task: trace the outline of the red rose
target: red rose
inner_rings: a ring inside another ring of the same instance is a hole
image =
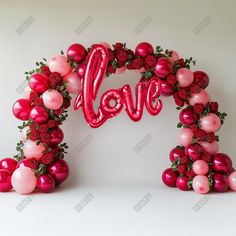
[[[211,155],[208,153],[203,153],[201,157],[201,159],[208,163],[212,161],[212,155]]]
[[[120,62],[126,62],[128,58],[128,55],[125,49],[121,49],[117,54],[116,57],[119,63]]]
[[[184,106],[184,101],[177,95],[179,94],[176,94],[172,97],[174,97],[174,102],[175,100],[176,105],[181,107]]]
[[[177,169],[179,170],[177,171],[181,174],[183,174],[187,169],[187,165],[185,164],[180,164]]]
[[[31,141],[35,141],[38,140],[39,136],[39,133],[37,131],[33,130],[31,131],[30,132],[29,138]]]
[[[216,140],[215,135],[212,131],[211,133],[208,133],[206,137],[206,141],[210,143],[212,143]]]
[[[114,52],[110,49],[109,48],[107,49],[108,53],[109,61],[113,61],[115,58]]]
[[[197,104],[199,103],[195,104],[193,108],[194,108],[194,112],[198,114],[201,114],[204,110],[204,105],[202,104]]]
[[[127,50],[128,56],[129,59],[133,59],[135,57],[135,53],[130,49]]]
[[[71,103],[69,98],[67,97],[65,97],[64,99],[63,106],[64,110],[65,109],[69,108]]]
[[[118,42],[116,43],[114,44],[116,45],[113,45],[115,51],[120,51],[123,47],[124,46],[123,43]]]
[[[210,104],[210,108],[211,112],[217,112],[218,110],[218,103],[216,102],[211,102]]]
[[[51,87],[54,88],[62,83],[62,78],[60,74],[56,72],[52,72],[49,78],[49,82]]]
[[[207,133],[204,131],[200,129],[196,131],[195,134],[196,138],[200,141],[205,141],[206,137],[207,137]]]
[[[183,99],[186,99],[188,96],[188,94],[186,90],[182,88],[178,91],[178,96]]]
[[[43,101],[42,98],[39,97],[35,99],[34,102],[34,106],[42,106],[43,105]]]
[[[49,76],[50,76],[51,72],[48,66],[43,66],[41,69],[41,73],[46,75]]]
[[[36,126],[35,123],[33,123],[29,125],[31,131],[36,130]]]
[[[178,64],[180,67],[184,67],[185,66],[185,62],[183,58],[182,58],[178,60]]]
[[[114,66],[110,65],[109,65],[107,69],[107,70],[110,74],[115,73],[116,69],[112,67]]]
[[[192,168],[185,173],[189,178],[193,178],[195,175],[195,174]]]
[[[200,93],[201,89],[201,87],[200,86],[196,84],[192,84],[189,89],[190,89],[190,92],[193,93]]]
[[[32,91],[31,90],[30,95],[29,97],[30,101],[34,101],[35,99],[39,97],[39,96],[36,92]]]
[[[188,162],[188,157],[186,156],[182,156],[180,160],[181,164],[184,164]]]
[[[146,65],[150,67],[154,67],[157,61],[156,57],[152,55],[148,55],[145,59],[145,61]]]
[[[198,131],[198,127],[197,124],[193,124],[191,127],[191,128],[194,133]]]
[[[61,114],[63,111],[63,107],[60,108],[54,111],[54,114],[57,116],[61,115]]]
[[[175,84],[177,80],[175,76],[173,75],[169,75],[167,78],[167,82],[172,85],[174,85]]]
[[[41,142],[45,143],[49,143],[51,140],[51,135],[47,133],[42,133],[44,134],[40,134],[40,138]]]
[[[54,160],[54,156],[52,152],[51,152],[44,154],[41,158],[40,160],[43,164],[47,165],[53,162]]]
[[[39,129],[38,130],[40,134],[43,134],[48,132],[48,128],[49,128],[47,124],[41,124],[40,126],[39,124]]]
[[[143,67],[144,63],[143,59],[139,58],[137,58],[131,62],[131,68],[134,69],[141,69]]]
[[[59,125],[59,121],[53,120],[52,119],[48,121],[47,124],[48,128],[53,128]]]
[[[125,66],[126,62],[124,62],[118,61],[118,63],[117,67],[120,68],[124,66]]]

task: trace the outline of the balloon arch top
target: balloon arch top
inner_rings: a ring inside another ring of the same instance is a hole
[[[11,158],[5,158],[0,161],[0,191],[5,192],[13,189],[22,194],[28,194],[34,191],[49,192],[66,180],[69,174],[69,168],[64,159],[68,146],[63,141],[63,131],[58,127],[68,118],[67,110],[71,103],[71,94],[75,94],[74,109],[82,109],[87,123],[94,128],[99,127],[109,119],[117,115],[124,109],[132,121],[139,121],[145,108],[149,114],[154,116],[158,115],[162,108],[162,102],[160,96],[172,96],[177,107],[180,111],[178,127],[180,131],[178,137],[178,145],[170,151],[169,156],[171,163],[171,167],[165,170],[162,175],[163,182],[170,187],[177,187],[185,191],[192,189],[198,193],[206,193],[212,190],[220,192],[224,192],[230,189],[236,192],[236,173],[232,166],[232,159],[227,155],[219,152],[218,144],[219,138],[216,133],[224,122],[226,113],[218,111],[218,102],[212,101],[206,90],[209,83],[208,75],[202,71],[191,72],[190,65],[196,63],[192,58],[186,59],[181,58],[175,50],[163,50],[159,45],[154,49],[149,42],[141,42],[136,46],[135,51],[127,48],[125,43],[115,43],[112,47],[106,43],[93,44],[88,50],[80,44],[72,44],[68,49],[66,54],[55,55],[48,62],[44,57],[42,62],[36,62],[36,68],[25,73],[29,85],[24,92],[24,98],[17,100],[13,106],[13,115],[24,122],[19,128],[21,132],[21,140],[17,145],[18,154]],[[129,85],[107,91],[101,96],[99,109],[94,111],[94,102],[101,84],[109,75],[123,73],[127,70],[136,70],[138,77],[134,99]],[[115,101],[113,106],[111,101]]]

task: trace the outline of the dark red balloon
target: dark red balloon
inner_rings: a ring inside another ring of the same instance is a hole
[[[37,106],[33,108],[30,113],[30,117],[36,124],[40,124],[45,123],[48,119],[48,115],[47,111],[44,107],[40,106]]]
[[[70,46],[67,51],[67,57],[72,59],[72,60],[77,62],[78,63],[82,62],[85,58],[87,54],[87,51],[83,45],[79,44],[75,44],[77,43],[70,45]]]
[[[213,176],[213,189],[218,192],[226,192],[229,186],[229,181],[227,175],[216,173]]]
[[[29,85],[32,90],[40,94],[46,91],[47,89],[48,91],[49,85],[49,77],[44,74],[41,74],[37,73],[32,75],[29,81]]]
[[[48,174],[42,174],[44,175],[40,175],[37,180],[37,187],[40,192],[47,193],[51,192],[55,187],[55,182],[52,176]]]
[[[199,117],[196,113],[195,114],[193,110],[189,108],[186,108],[182,110],[179,115],[179,119],[183,125],[191,125],[195,123],[199,118]]]
[[[175,93],[174,88],[174,86],[169,84],[169,82],[168,84],[166,80],[165,80],[160,81],[162,82],[161,91],[161,95],[166,96],[171,96]]]
[[[64,137],[63,131],[59,128],[58,127],[53,129],[52,130],[50,134],[51,134],[51,144],[52,146],[56,146],[62,142]]]
[[[183,191],[187,191],[189,190],[188,185],[189,178],[187,176],[183,175],[184,176],[179,176],[177,179],[176,184],[179,189]]]
[[[193,161],[195,161],[201,158],[201,156],[204,150],[203,149],[198,143],[194,143],[189,145],[185,148],[185,154],[190,157],[191,157]]]
[[[69,175],[69,167],[67,163],[63,160],[61,159],[59,159],[53,163],[49,166],[48,166],[47,170],[50,175],[54,178],[56,185],[58,185],[65,181]]]
[[[38,160],[35,158],[28,158],[26,159],[27,158],[23,159],[20,161],[18,163],[16,167],[17,168],[23,167],[22,166],[31,168],[32,169],[36,169],[38,165]]]
[[[0,170],[0,192],[7,192],[11,190],[12,189],[11,178],[11,174],[8,170],[4,169]]]
[[[212,166],[214,171],[218,172],[219,173],[227,174],[231,171],[232,167],[232,162],[231,158],[227,155],[223,153],[218,153],[214,155],[213,156],[213,164]]]
[[[155,75],[161,78],[165,78],[173,72],[173,66],[171,62],[166,58],[159,58],[154,68],[154,71]]]
[[[149,55],[153,54],[154,50],[151,44],[147,42],[143,42],[139,43],[136,47],[135,52],[136,56],[139,56],[144,58],[148,55]]]
[[[205,72],[201,71],[196,71],[193,73],[194,77],[194,81],[193,83],[197,84],[203,89],[204,89],[208,86],[209,82],[209,78],[207,74]]]
[[[0,169],[4,169],[9,171],[11,174],[15,171],[17,164],[17,163],[14,159],[10,158],[5,158],[1,160],[0,163]]]
[[[170,187],[176,187],[176,181],[178,177],[178,172],[172,170],[174,169],[171,168],[169,168],[165,170],[162,175],[162,180],[164,183],[166,185]]]
[[[12,111],[15,117],[21,120],[28,120],[30,115],[31,109],[31,107],[30,100],[25,98],[26,99],[20,99],[15,102],[12,108]]]
[[[170,161],[173,162],[178,159],[178,158],[183,156],[184,154],[183,150],[179,148],[176,147],[172,149],[169,154]]]

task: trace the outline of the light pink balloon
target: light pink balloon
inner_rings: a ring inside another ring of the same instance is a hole
[[[192,188],[193,186],[194,191],[200,194],[204,194],[209,192],[210,188],[210,183],[208,177],[207,177],[203,175],[199,175],[195,176],[192,183]]]
[[[67,57],[66,57],[62,55],[55,55],[57,56],[53,56],[49,61],[48,65],[51,72],[57,72],[61,74],[61,76],[64,76],[70,72],[71,70],[70,64],[67,61]]]
[[[140,73],[145,72],[145,68],[143,66],[141,69],[137,69],[135,70],[137,74],[142,74]]]
[[[21,167],[16,169],[13,173],[11,179],[12,185],[15,191],[21,194],[29,194],[33,192],[35,190],[37,182],[37,179],[33,171],[28,167],[23,166]]]
[[[191,98],[189,100],[190,105],[193,106],[197,103],[205,105],[210,101],[210,97],[206,90],[204,90],[202,89],[199,93],[195,93],[191,95]]]
[[[23,148],[24,156],[27,158],[31,158],[33,157],[37,159],[41,159],[39,158],[43,155],[43,151],[45,151],[45,148],[41,142],[38,146],[35,141],[27,140],[24,145]]]
[[[124,67],[118,68],[116,69],[115,74],[121,74],[125,72],[126,70],[126,66],[122,66]]]
[[[66,88],[68,92],[74,94],[78,94],[81,90],[81,81],[78,75],[76,74],[78,73],[73,72],[71,73],[70,73],[63,78],[63,81],[67,83],[67,87]]]
[[[211,143],[207,142],[199,142],[200,146],[201,145],[205,152],[206,152],[212,155],[218,153],[219,149],[219,145],[218,142],[215,141]]]
[[[26,98],[29,98],[30,96],[30,94],[32,90],[29,86],[26,86],[23,92],[23,96]]]
[[[193,72],[189,69],[185,68],[182,68],[178,69],[178,70],[176,74],[176,78],[178,82],[180,87],[187,87],[192,84],[192,83],[194,79]]]
[[[49,90],[47,90],[47,91],[43,93],[42,97],[44,106],[49,109],[53,110],[57,110],[58,109],[62,106],[63,102],[63,98],[61,94],[57,91],[53,89]]]
[[[189,146],[187,145],[191,144],[192,138],[194,135],[194,134],[191,129],[187,128],[182,128],[179,133],[178,136],[178,141],[180,145],[185,146]]]
[[[175,61],[179,60],[179,58],[180,58],[178,53],[174,50],[169,51],[172,52],[172,55],[169,59],[169,60],[173,65]]]
[[[229,182],[229,186],[231,190],[236,191],[236,171],[235,171],[231,173],[228,178]]]
[[[221,121],[220,119],[216,114],[212,113],[208,113],[208,115],[201,118],[200,121],[200,125],[201,129],[209,133],[211,132],[215,132],[218,131],[221,126]]]
[[[197,160],[193,163],[192,168],[193,170],[196,175],[205,175],[207,174],[209,170],[209,166],[208,163],[202,160]]]
[[[21,131],[21,138],[24,143],[27,141],[27,131],[30,129],[29,126],[24,127]]]

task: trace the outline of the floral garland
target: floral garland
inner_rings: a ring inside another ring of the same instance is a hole
[[[173,50],[163,50],[159,45],[154,49],[150,43],[144,42],[137,45],[135,52],[126,47],[126,43],[115,43],[111,48],[107,43],[99,44],[106,49],[108,57],[105,74],[107,78],[112,74],[122,73],[126,70],[135,70],[141,75],[140,84],[152,81],[154,77],[161,81],[161,87],[158,95],[172,96],[177,107],[180,112],[177,128],[181,128],[178,138],[179,144],[170,151],[171,168],[166,169],[162,175],[163,182],[170,187],[177,187],[184,191],[192,189],[199,193],[206,193],[212,190],[224,193],[229,187],[236,192],[236,173],[233,168],[230,157],[222,153],[218,153],[218,144],[219,138],[216,133],[222,125],[227,114],[218,110],[218,103],[211,101],[206,89],[209,83],[208,75],[201,71],[192,72],[189,68],[191,64],[195,65],[195,60],[191,58],[187,59],[180,58],[177,52]],[[93,47],[86,49],[80,44],[73,44],[68,48],[66,57],[62,50],[60,55],[52,57],[49,62],[44,57],[42,62],[36,62],[36,69],[24,73],[29,84],[24,93],[25,98],[17,100],[13,107],[13,114],[19,119],[24,121],[20,128],[22,140],[17,145],[18,154],[14,156],[14,159],[6,158],[0,161],[0,191],[10,191],[13,187],[15,191],[24,194],[30,193],[37,189],[42,192],[50,192],[58,185],[64,182],[69,175],[69,168],[64,159],[68,145],[62,142],[64,137],[63,131],[59,128],[68,116],[67,112],[71,104],[71,94],[80,94],[87,63],[87,58]]]

